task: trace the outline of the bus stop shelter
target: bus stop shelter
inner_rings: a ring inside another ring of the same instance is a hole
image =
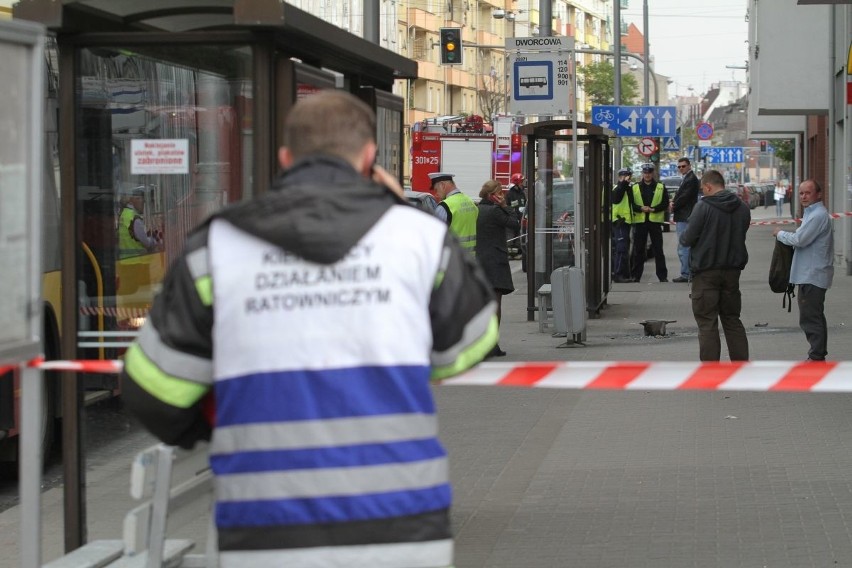
[[[20,0],[13,8],[14,19],[42,23],[49,32],[45,61],[47,80],[45,140],[45,210],[55,212],[55,220],[45,220],[45,254],[57,261],[45,263],[45,320],[46,352],[48,359],[117,359],[143,323],[167,267],[181,251],[187,234],[213,211],[265,192],[278,171],[277,150],[282,144],[283,121],[297,99],[323,89],[343,89],[365,100],[377,113],[378,162],[401,177],[403,169],[403,101],[392,92],[395,80],[417,77],[417,63],[279,0]],[[85,486],[79,417],[83,401],[94,389],[114,395],[119,389],[116,376],[66,375],[48,383],[47,396],[63,419],[63,453],[65,457],[66,551],[85,542]],[[129,253],[121,243],[125,210],[135,197],[152,245]]]
[[[600,311],[606,302],[610,286],[610,228],[609,223],[610,189],[612,185],[611,131],[593,124],[568,120],[549,120],[524,125],[518,129],[524,140],[525,171],[539,174],[528,196],[527,312],[529,322],[535,318],[537,293],[542,284],[549,284],[552,272],[561,266],[574,265],[584,270],[587,315],[591,318],[599,317]],[[562,179],[564,170],[554,166],[555,144],[567,144],[571,174]],[[578,192],[574,187],[574,179],[578,179]]]

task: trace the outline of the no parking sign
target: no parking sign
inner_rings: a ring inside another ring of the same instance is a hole
[[[696,127],[696,135],[699,140],[709,140],[713,137],[714,130],[712,125],[706,122],[700,122]]]

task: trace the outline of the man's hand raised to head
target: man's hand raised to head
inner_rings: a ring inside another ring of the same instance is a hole
[[[386,170],[382,167],[378,165],[374,165],[372,169],[372,180],[379,184],[384,186],[393,192],[401,198],[404,198],[404,192],[398,180]]]

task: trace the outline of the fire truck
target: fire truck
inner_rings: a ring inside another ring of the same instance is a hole
[[[461,191],[473,198],[477,199],[483,183],[489,179],[495,179],[508,189],[512,174],[522,172],[521,137],[517,132],[517,125],[511,116],[496,117],[492,125],[486,124],[480,115],[451,116],[428,119],[415,124],[412,136],[412,148],[411,187],[413,191],[431,192],[429,173],[441,171],[455,174],[454,181]]]

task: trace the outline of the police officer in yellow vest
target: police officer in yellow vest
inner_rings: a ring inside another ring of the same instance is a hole
[[[611,215],[613,260],[612,265],[612,278],[615,283],[631,282],[630,259],[630,235],[633,222],[632,192],[630,182],[632,175],[632,169],[624,168],[618,171],[618,184],[612,189],[612,206]]]
[[[429,174],[432,187],[441,200],[435,211],[435,215],[448,224],[451,231],[458,239],[463,248],[475,256],[478,209],[474,202],[457,188],[453,180],[454,174],[442,172],[434,172]]]
[[[146,189],[144,185],[136,185],[129,182],[123,182],[118,189],[122,207],[120,212],[117,235],[118,239],[119,259],[126,260],[152,252],[158,249],[159,243],[156,239],[148,234],[142,217],[145,202],[144,198]]]
[[[655,166],[649,162],[642,165],[642,180],[632,187],[634,217],[633,222],[633,232],[632,279],[637,282],[641,281],[646,257],[647,238],[650,236],[652,250],[656,263],[656,274],[660,282],[668,282],[666,265],[663,249],[662,227],[665,222],[665,213],[668,209],[670,199],[664,185],[655,179]]]

